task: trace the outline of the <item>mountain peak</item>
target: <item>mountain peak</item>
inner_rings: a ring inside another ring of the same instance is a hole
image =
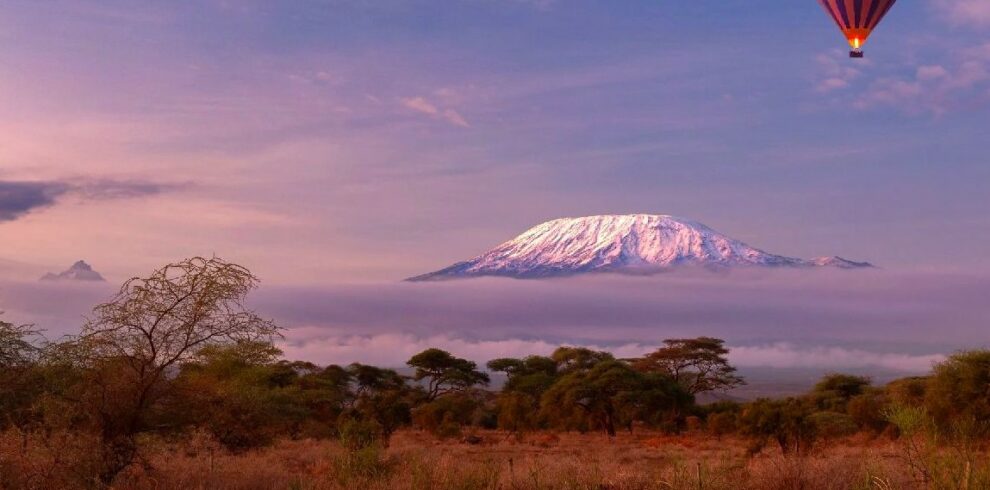
[[[870,267],[868,263],[855,262],[837,257],[829,257],[807,260],[771,254],[721,234],[696,221],[668,215],[633,214],[629,215],[602,215],[551,220],[533,227],[515,238],[469,261],[461,262],[435,272],[410,278],[410,282],[484,276],[501,276],[519,278],[533,278],[574,275],[595,272],[609,272],[633,274],[647,274],[687,265],[721,268],[750,266],[767,267],[832,267],[848,269]]]
[[[52,273],[45,274],[40,280],[47,281],[61,281],[65,280],[72,281],[105,281],[101,274],[97,272],[87,263],[83,260],[79,260],[73,264],[70,268],[58,274]]]

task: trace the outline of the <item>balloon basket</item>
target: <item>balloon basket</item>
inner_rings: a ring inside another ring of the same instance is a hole
[[[854,50],[850,51],[849,56],[851,58],[864,58],[864,52],[860,50]]]

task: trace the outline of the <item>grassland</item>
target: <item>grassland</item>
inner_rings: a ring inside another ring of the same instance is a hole
[[[130,489],[548,489],[754,489],[858,489],[987,488],[987,453],[979,450],[963,455],[943,447],[937,464],[916,452],[913,457],[903,441],[860,435],[821,445],[806,456],[784,456],[774,447],[750,456],[745,439],[717,438],[699,432],[673,436],[652,432],[624,433],[611,440],[597,434],[553,433],[531,434],[522,438],[496,431],[475,433],[470,443],[460,440],[441,440],[421,431],[404,430],[396,434],[387,450],[371,447],[350,452],[335,441],[283,440],[269,447],[238,454],[226,453],[204,436],[172,441],[145,441],[140,464],[129,467],[116,481],[113,488]],[[8,433],[2,444],[6,486],[13,488],[58,488],[88,486],[88,482],[73,479],[73,469],[85,465],[86,441],[66,440],[45,449]]]

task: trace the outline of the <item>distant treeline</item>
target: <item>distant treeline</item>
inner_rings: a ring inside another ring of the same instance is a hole
[[[110,302],[97,306],[77,337],[48,342],[33,327],[0,322],[0,428],[36,438],[72,434],[92,439],[98,462],[90,470],[106,485],[138,458],[142,437],[153,435],[167,437],[202,430],[233,452],[270,444],[278,438],[337,438],[353,448],[388,444],[389,436],[399,428],[414,426],[442,437],[464,437],[474,428],[502,429],[511,435],[540,430],[599,431],[605,436],[646,427],[672,432],[705,430],[716,436],[735,434],[751,438],[753,453],[772,443],[786,453],[806,452],[819,442],[859,432],[896,436],[924,428],[928,433],[985,438],[990,417],[990,351],[959,352],[934,368],[930,376],[901,379],[877,388],[865,377],[829,374],[806,395],[779,400],[697,405],[696,395],[724,391],[745,383],[729,363],[723,340],[712,338],[670,339],[639,359],[618,359],[608,352],[561,346],[551,355],[496,359],[487,363],[487,370],[440,349],[427,349],[406,361],[414,375],[404,376],[394,370],[361,364],[320,366],[307,362],[285,360],[275,345],[280,329],[243,306],[244,297],[257,286],[257,278],[244,268],[218,259],[194,258],[161,268],[149,277],[130,279]],[[489,391],[489,372],[505,373],[506,381],[500,391]]]

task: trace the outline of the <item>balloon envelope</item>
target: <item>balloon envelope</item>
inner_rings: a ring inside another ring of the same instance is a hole
[[[876,27],[894,4],[897,0],[818,0],[833,19],[847,38],[851,47],[858,50],[866,41]]]

